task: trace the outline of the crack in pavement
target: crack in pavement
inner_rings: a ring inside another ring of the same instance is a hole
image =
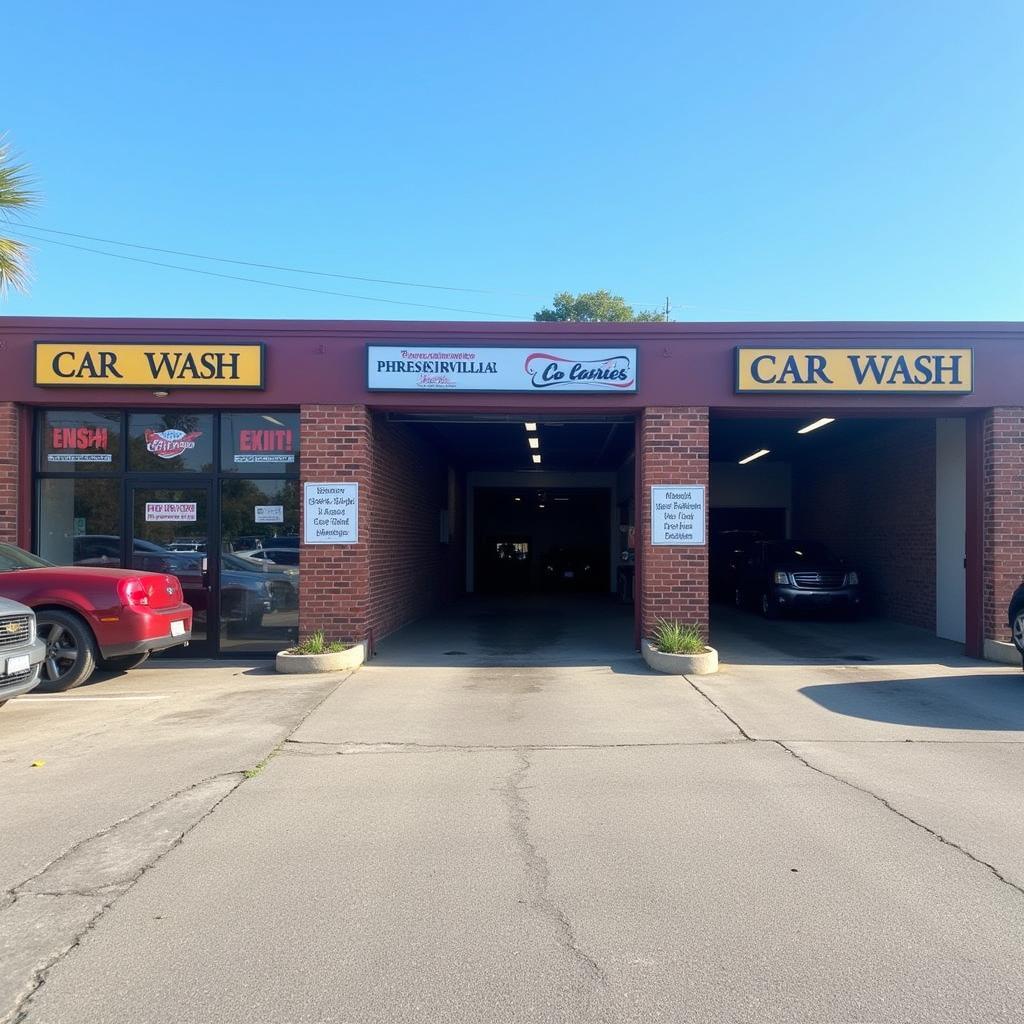
[[[0,1024],[21,1024],[29,1019],[33,1000],[55,966],[84,940],[114,903],[127,893],[148,871],[183,842],[186,836],[217,809],[228,796],[262,769],[281,747],[282,740],[270,750],[256,769],[232,771],[208,777],[155,802],[72,845],[43,868],[0,897]],[[293,734],[353,673],[343,675],[291,728]]]
[[[245,780],[241,771],[206,778],[80,841],[11,891],[9,900],[0,913],[0,1024],[26,1021],[32,999],[55,964],[76,947],[117,899],[130,890],[141,877],[173,849]]]
[[[886,798],[864,787],[825,770],[813,764],[780,740],[768,741],[779,747],[804,766],[815,772],[876,800],[888,810],[910,824],[920,829],[933,838],[965,856],[974,863],[986,869],[999,881],[1024,897],[1024,888],[1002,875],[994,865],[978,857],[962,846],[914,818],[894,805]]]
[[[527,898],[525,902],[553,925],[556,941],[575,967],[576,981],[574,988],[577,996],[586,1009],[584,1019],[590,1021],[610,1019],[603,1007],[593,1005],[601,998],[606,981],[605,975],[599,964],[580,945],[571,923],[563,910],[549,895],[550,873],[547,861],[529,835],[530,812],[525,793],[525,778],[531,767],[527,748],[516,749],[518,763],[507,776],[500,790],[508,812],[509,828],[526,872]]]
[[[1024,888],[1006,877],[992,864],[901,810],[880,794],[815,765],[788,746],[785,741],[777,739],[757,739],[750,737],[726,711],[688,677],[684,677],[690,685],[738,729],[747,740],[756,743],[769,743],[778,747],[808,769],[875,800],[896,816],[924,832],[942,844],[958,852],[979,866],[988,870],[994,878],[1024,896]],[[910,741],[900,740],[895,742],[939,742],[935,741]]]

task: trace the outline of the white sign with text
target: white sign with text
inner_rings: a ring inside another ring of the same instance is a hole
[[[254,521],[257,523],[284,523],[283,505],[256,505],[254,508]]]
[[[457,346],[440,346],[433,342],[403,347],[373,346],[368,347],[367,383],[370,390],[486,392],[491,391],[537,393],[551,392],[632,393],[637,391],[636,367],[638,354],[634,347],[596,348],[564,348],[553,346],[532,348]]]
[[[703,545],[705,541],[705,487],[701,485],[651,486],[651,542],[655,545]]]
[[[353,544],[358,542],[358,483],[304,483],[304,543],[309,544]]]
[[[147,502],[145,506],[145,522],[197,522],[197,502]]]

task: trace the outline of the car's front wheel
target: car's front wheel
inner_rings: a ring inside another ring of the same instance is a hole
[[[84,622],[74,614],[60,610],[43,610],[37,613],[38,633],[46,645],[46,653],[42,664],[40,689],[54,691],[65,691],[80,685],[90,677],[96,665],[96,646],[91,632]]]
[[[149,659],[150,651],[137,654],[106,658],[101,657],[96,660],[100,670],[111,672],[124,672],[136,668]]]
[[[777,606],[768,593],[764,592],[761,597],[761,611],[763,616],[767,619],[774,619],[778,617],[779,611]]]
[[[1024,656],[1024,608],[1021,608],[1016,614],[1013,620],[1012,631],[1012,639],[1019,652]]]

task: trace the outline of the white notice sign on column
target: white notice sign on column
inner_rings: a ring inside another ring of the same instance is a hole
[[[309,544],[353,544],[358,542],[358,483],[304,483],[304,543]]]
[[[651,542],[655,545],[703,545],[705,541],[705,487],[701,485],[680,485],[676,486],[651,486]]]

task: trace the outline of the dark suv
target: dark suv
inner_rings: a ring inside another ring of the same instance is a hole
[[[1010,600],[1008,611],[1008,624],[1011,629],[1012,641],[1024,660],[1024,581],[1015,590]]]
[[[853,614],[861,610],[863,601],[859,572],[850,569],[823,544],[796,540],[755,542],[744,565],[740,568],[735,595],[736,606],[755,604],[766,618],[773,618],[786,611],[837,610]]]

